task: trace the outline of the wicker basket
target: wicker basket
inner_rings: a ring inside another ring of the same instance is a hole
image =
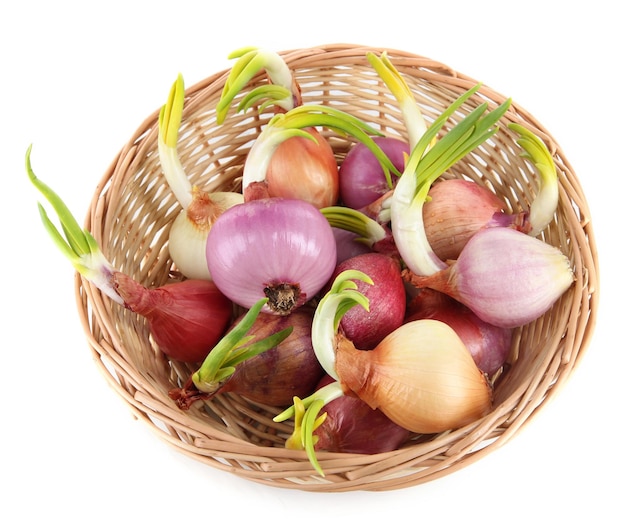
[[[208,465],[265,485],[309,491],[391,490],[420,484],[443,476],[476,461],[512,438],[566,381],[588,344],[594,327],[598,298],[597,256],[589,211],[579,182],[553,137],[526,111],[514,103],[503,120],[522,123],[544,139],[554,156],[560,179],[560,201],[556,218],[543,234],[545,240],[563,250],[571,260],[577,281],[550,311],[540,319],[516,331],[508,362],[495,382],[495,402],[491,414],[463,428],[433,436],[416,436],[400,450],[374,455],[356,455],[319,452],[318,457],[327,477],[318,476],[303,452],[283,448],[291,423],[273,423],[277,409],[253,404],[237,395],[226,394],[182,412],[168,396],[168,391],[190,376],[189,365],[169,362],[150,339],[145,320],[109,301],[93,286],[77,275],[76,292],[79,310],[90,347],[104,376],[136,415],[176,449]],[[168,228],[180,209],[161,172],[157,151],[157,111],[149,116],[118,155],[96,189],[85,225],[94,235],[115,267],[150,287],[178,278],[168,254]],[[390,136],[404,136],[402,117],[394,99],[366,60],[366,51],[386,52],[413,90],[426,118],[431,120],[476,81],[436,61],[402,51],[341,44],[281,52],[302,87],[303,103],[335,105],[374,125]],[[255,136],[271,115],[251,111],[238,115],[232,110],[223,125],[217,126],[214,111],[228,71],[220,72],[188,89],[179,140],[179,153],[191,180],[209,189],[239,189],[243,165]],[[534,168],[520,158],[514,134],[504,127],[493,139],[453,167],[451,176],[465,175],[495,190],[513,210],[526,209],[537,187]],[[465,113],[484,100],[496,105],[506,98],[485,86],[463,107]],[[351,145],[350,140],[327,133],[340,162]],[[248,87],[266,82],[266,76],[259,74]]]

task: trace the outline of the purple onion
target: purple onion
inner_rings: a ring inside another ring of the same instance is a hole
[[[390,188],[380,163],[369,148],[362,143],[357,143],[350,150],[341,164],[339,172],[340,197],[344,204],[350,208],[359,209],[365,207],[389,191]],[[400,139],[389,137],[374,137],[374,141],[383,151],[395,167],[401,172],[404,168],[405,153],[409,154],[409,146],[407,142]],[[394,185],[397,177],[391,174],[392,182]]]
[[[265,296],[269,300],[263,311],[284,316],[313,298],[328,281],[336,265],[336,247],[334,235],[327,220],[316,207],[304,201],[278,198],[267,198],[248,202],[232,207],[222,214],[214,224],[207,239],[207,260],[212,279],[223,294],[239,305],[249,308]]]
[[[574,276],[567,257],[557,248],[539,239],[507,227],[491,227],[479,231],[468,241],[457,259],[446,268],[428,276],[410,275],[411,283],[420,288],[431,288],[447,294],[468,307],[482,320],[500,327],[515,328],[535,320],[548,311],[573,282]]]

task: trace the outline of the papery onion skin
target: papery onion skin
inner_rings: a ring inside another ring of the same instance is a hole
[[[319,413],[327,413],[326,419],[313,433],[318,439],[314,447],[318,451],[323,451],[362,454],[373,454],[396,450],[408,440],[411,433],[389,419],[382,411],[371,409],[367,404],[357,397],[353,396],[343,396],[325,404]],[[317,389],[334,381],[330,376],[326,375],[318,384]]]
[[[356,143],[346,155],[339,169],[339,185],[341,201],[347,206],[356,209],[360,209],[367,206],[389,191],[390,187],[380,164],[369,148],[362,143]],[[377,143],[393,164],[401,173],[404,168],[404,155],[409,153],[408,143],[402,139],[391,137],[375,137],[373,142]],[[391,179],[393,185],[398,178],[392,174]]]
[[[314,353],[311,340],[311,327],[313,312],[305,306],[285,316],[278,316],[261,312],[249,333],[254,335],[253,342],[286,328],[293,327],[293,332],[280,344],[239,364],[233,374],[217,393],[233,392],[245,397],[254,402],[276,406],[285,406],[291,404],[294,396],[304,397],[310,394],[324,374],[323,370]]]
[[[339,179],[337,162],[333,151],[327,140],[313,127],[305,130],[310,133],[315,140],[298,136],[287,139],[277,147],[269,163],[265,181],[268,197],[280,197],[290,199],[300,199],[311,203],[318,209],[336,204],[339,197]]]
[[[263,311],[283,315],[299,307],[314,297],[327,282],[336,265],[336,247],[334,235],[328,222],[318,209],[306,201],[277,198],[268,198],[251,201],[235,206],[224,212],[214,224],[207,238],[207,260],[212,278],[220,290],[235,303],[248,309],[260,299],[267,296],[270,300]]]
[[[491,410],[492,396],[491,387],[457,334],[446,324],[437,320],[417,320],[403,325],[390,334],[373,351],[363,351],[356,348],[350,341],[338,334],[337,339],[336,370],[345,392],[352,392],[374,409],[378,408],[398,425],[416,433],[431,434],[458,428],[471,423],[487,414]]]
[[[437,256],[443,261],[456,259],[467,242],[476,232],[488,226],[511,226],[515,228],[528,230],[525,213],[512,215],[504,214],[505,204],[494,192],[472,181],[461,179],[444,179],[433,185],[429,192],[430,199],[425,202],[423,206],[424,227],[429,244]]]
[[[142,316],[148,321],[151,334],[160,350],[171,359],[192,363],[201,362],[223,335],[232,317],[232,303],[220,291],[211,280],[188,280],[170,283],[153,289],[144,287],[124,273],[115,272],[112,277],[114,288],[125,301],[125,307]]]
[[[386,336],[403,323],[406,311],[406,293],[399,263],[396,259],[376,252],[372,252],[355,256],[344,261],[338,265],[333,274],[331,281],[344,271],[351,269],[360,271],[368,275],[372,279],[373,284],[357,281],[357,290],[369,299],[369,311],[359,308],[352,308],[344,314],[341,320],[340,325],[344,333],[354,344],[358,348],[364,350],[371,350]]]
[[[422,289],[412,300],[407,310],[406,322],[427,318],[441,321],[449,325],[459,336],[464,343],[480,370],[489,376],[495,374],[504,364],[510,352],[513,332],[510,328],[497,327],[482,320],[468,308],[445,294],[431,289]]]
[[[470,239],[457,260],[452,262],[449,267],[430,276],[413,276],[408,278],[415,286],[432,288],[448,295],[467,306],[481,319],[498,327],[513,328],[522,326],[537,319],[549,310],[556,301],[561,297],[574,281],[574,276],[567,257],[557,248],[539,239],[510,228],[500,227],[491,227],[478,232]]]

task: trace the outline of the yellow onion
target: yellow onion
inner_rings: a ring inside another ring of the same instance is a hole
[[[206,257],[206,245],[208,233],[216,219],[225,211],[236,204],[243,203],[243,196],[235,192],[206,192],[195,186],[192,189],[192,198],[188,206],[180,212],[171,225],[168,245],[170,256],[180,272],[188,278],[197,279],[211,279]]]
[[[423,205],[424,228],[430,246],[437,256],[443,261],[456,259],[469,239],[480,229],[492,226],[506,226],[527,232],[530,227],[526,213],[508,214],[504,212],[505,204],[494,192],[472,181],[463,179],[446,179],[434,184],[429,191],[429,198]]]
[[[277,147],[270,161],[265,180],[262,184],[267,185],[267,197],[280,197],[305,200],[317,207],[321,208],[333,205],[337,202],[339,195],[339,184],[338,165],[331,146],[325,138],[314,128],[309,128],[305,131],[310,133],[313,140],[299,136],[295,136],[286,140]],[[244,193],[245,197],[250,190],[249,186]]]
[[[488,414],[492,406],[492,388],[461,339],[451,327],[439,320],[427,319],[408,322],[391,332],[371,351],[358,349],[340,330],[341,317],[352,308],[369,308],[369,299],[359,291],[355,280],[372,283],[371,277],[359,270],[351,269],[339,274],[316,308],[312,328],[312,342],[316,356],[327,374],[335,380],[323,386],[303,400],[295,396],[293,405],[273,418],[277,423],[294,417],[294,431],[285,443],[287,448],[305,450],[311,463],[320,474],[324,474],[316,455],[315,444],[320,438],[313,433],[324,424],[327,414],[318,415],[325,405],[344,396],[356,396],[374,410],[378,409],[397,425],[409,431],[422,434],[440,433],[467,425]]]
[[[479,370],[469,352],[457,334],[446,324],[437,320],[425,319],[406,323],[391,333],[372,351],[361,351],[339,334],[337,338],[336,370],[343,387],[351,391],[374,409],[380,409],[391,420],[402,427],[414,432],[430,434],[457,428],[470,423],[484,416],[490,411],[492,390],[483,373]]]

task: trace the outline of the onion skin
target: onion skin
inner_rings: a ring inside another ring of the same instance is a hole
[[[167,284],[153,289],[146,288],[128,276],[120,272],[115,272],[112,277],[112,282],[115,289],[124,300],[126,308],[146,318],[152,335],[160,350],[171,359],[192,363],[201,362],[223,335],[232,317],[232,303],[219,290],[211,280],[189,280]]]
[[[405,273],[411,283],[420,288],[426,287],[445,293],[470,308],[479,318],[498,327],[511,328],[519,327],[535,320],[548,311],[575,280],[568,259],[560,250],[539,239],[507,227],[491,227],[477,232],[468,242],[457,260],[441,271],[429,276],[421,276]]]
[[[526,213],[511,215],[504,214],[505,204],[497,195],[488,189],[472,181],[461,179],[448,179],[440,181],[432,186],[429,192],[430,199],[425,202],[423,206],[424,227],[428,241],[432,249],[439,258],[444,261],[457,259],[461,251],[467,242],[475,233],[483,228],[491,226],[510,226],[519,230],[528,231],[529,226],[526,220]]]
[[[512,329],[495,326],[483,321],[468,308],[444,294],[431,289],[422,289],[412,300],[409,307],[406,322],[427,318],[441,321],[449,325],[459,336],[472,356],[479,369],[489,376],[495,374],[504,364],[509,354],[512,341]]]
[[[275,406],[286,406],[292,404],[294,396],[304,397],[310,394],[324,374],[323,370],[314,353],[311,341],[311,326],[313,314],[310,309],[303,307],[286,316],[278,316],[261,312],[251,329],[252,341],[258,341],[285,328],[292,326],[294,331],[280,344],[239,364],[233,374],[216,393],[233,392],[245,397],[254,402]]]
[[[308,202],[319,209],[336,204],[339,197],[339,179],[337,162],[332,149],[327,140],[314,127],[305,130],[312,135],[315,140],[298,136],[287,139],[277,147],[269,163],[264,183],[257,183],[266,186],[266,197],[278,197],[290,199],[300,199]],[[244,199],[250,200],[259,198],[260,192],[258,188],[244,189]]]
[[[457,334],[446,324],[437,320],[417,320],[403,325],[390,334],[372,351],[361,351],[339,333],[337,338],[336,370],[345,393],[352,392],[374,409],[379,409],[398,425],[416,433],[429,434],[442,432],[464,426],[486,415],[491,409],[492,390],[483,373],[479,370],[469,352]]]
[[[318,439],[315,445],[315,450],[320,451],[338,452],[358,454],[373,454],[396,450],[410,438],[410,432],[394,423],[381,411],[372,409],[359,398],[352,396],[343,396],[325,404],[320,412],[328,414],[323,422],[313,433]],[[332,377],[327,375],[318,383],[318,389],[333,381]]]
[[[344,314],[341,320],[340,325],[344,333],[354,344],[358,348],[364,350],[371,350],[386,336],[402,324],[406,313],[406,295],[404,281],[402,277],[400,266],[397,260],[386,255],[374,252],[354,256],[344,261],[337,266],[331,278],[331,283],[341,272],[351,269],[360,271],[368,275],[373,280],[373,285],[357,280],[357,290],[369,299],[369,312],[361,308],[353,308]]]
[[[360,209],[369,205],[390,190],[386,177],[380,164],[369,148],[362,143],[356,143],[347,154],[339,169],[339,185],[341,201],[347,206],[356,209]],[[409,153],[409,145],[405,140],[390,137],[374,137],[374,142],[379,145],[392,163],[401,173],[404,168],[404,156]],[[391,179],[393,185],[398,178],[392,174]]]
[[[284,315],[301,306],[315,296],[327,282],[336,265],[336,243],[331,227],[319,210],[306,201],[277,198],[269,198],[246,202],[228,209],[217,219],[208,235],[206,248],[208,265],[213,280],[220,290],[235,303],[248,309],[264,296],[271,300],[264,307],[264,312]]]

